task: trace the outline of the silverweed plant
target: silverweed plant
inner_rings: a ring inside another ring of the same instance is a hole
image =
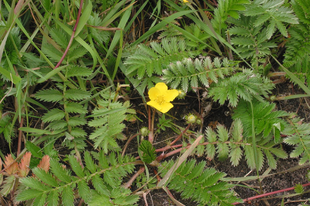
[[[310,192],[306,188],[310,183],[295,182],[295,186],[265,193],[261,179],[274,176],[280,159],[297,158],[300,165],[286,169],[286,173],[310,166],[310,125],[294,113],[279,109],[273,100],[310,97],[309,68],[310,52],[309,48],[310,2],[306,0],[230,0],[136,1],[126,0],[92,1],[88,0],[72,1],[6,1],[1,1],[0,32],[0,200],[0,205],[33,205],[37,206],[78,205],[150,205],[151,195],[161,190],[176,205],[237,205],[287,191],[296,192],[280,196],[283,205],[286,197],[301,196]],[[274,76],[279,72],[298,86],[305,93],[286,97],[276,97]],[[245,177],[230,176],[214,167],[227,158],[232,169],[245,162],[245,167],[257,174]],[[259,188],[252,197],[236,193],[238,187],[248,180],[258,180]],[[232,122],[214,123],[209,114],[219,108],[228,108],[227,118]]]

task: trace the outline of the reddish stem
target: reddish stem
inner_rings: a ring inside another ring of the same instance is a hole
[[[144,167],[140,167],[140,168],[136,174],[134,174],[128,182],[123,185],[124,188],[129,188],[137,177],[145,171],[145,168]]]
[[[75,25],[73,29],[73,31],[71,35],[71,37],[69,41],[68,45],[63,55],[60,60],[57,64],[54,69],[58,68],[64,59],[68,52],[72,43],[74,38],[75,32],[77,28],[81,14],[81,12],[83,5],[83,0],[80,1],[80,6],[77,17]]]
[[[171,148],[173,148],[176,146],[173,146],[183,135],[189,128],[191,124],[188,124],[188,125],[179,135],[175,140],[168,145],[162,148],[156,150],[156,152],[160,152],[165,151]]]
[[[125,145],[122,153],[122,157],[123,157],[128,146],[132,139],[136,137],[142,133],[138,133],[134,135],[129,138]]]
[[[245,202],[246,202],[256,199],[263,197],[265,197],[271,195],[277,194],[279,193],[288,191],[296,189],[294,188],[296,187],[292,187],[284,189],[271,192],[258,195],[248,198],[242,200]],[[303,187],[310,186],[310,183],[307,183],[302,185]],[[242,204],[238,202],[234,202],[236,203],[233,203],[233,205]]]

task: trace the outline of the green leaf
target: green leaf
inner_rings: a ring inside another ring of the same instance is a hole
[[[218,137],[219,141],[224,142],[228,140],[228,138],[229,138],[227,129],[222,125],[218,125],[217,128]]]
[[[48,193],[44,193],[36,197],[33,203],[33,205],[40,206],[44,206],[46,202],[47,194]]]
[[[48,173],[44,170],[40,168],[35,167],[32,171],[40,180],[49,185],[53,187],[58,187],[58,183],[50,173]]]
[[[96,171],[97,166],[95,165],[91,156],[89,152],[87,150],[84,154],[84,159],[87,169],[91,171],[91,173],[95,173]]]
[[[62,195],[62,204],[68,206],[74,206],[74,197],[72,188],[70,186],[66,186],[63,190]]]
[[[245,146],[244,148],[245,152],[245,156],[248,166],[252,169],[254,169],[256,166],[255,162],[254,153],[252,146]]]
[[[269,167],[272,169],[276,169],[277,163],[275,159],[271,153],[270,154],[269,150],[264,150],[264,152],[266,156],[268,163]]]
[[[51,134],[49,135],[54,134],[56,133],[51,132],[51,131],[39,129],[26,127],[20,127],[19,130],[26,132],[35,133],[41,135],[46,134]]]
[[[147,140],[143,140],[140,145],[139,148],[143,153],[141,158],[142,160],[143,161],[148,164],[155,160],[156,158],[156,154],[155,149],[151,143]]]
[[[128,195],[128,196],[117,198],[113,201],[115,204],[120,205],[133,205],[138,202],[139,198],[139,196],[137,195]]]
[[[26,143],[26,147],[28,151],[30,151],[33,156],[38,158],[42,158],[43,156],[41,148],[37,146],[30,141],[27,141]]]
[[[74,37],[78,36],[78,35],[84,27],[87,22],[88,21],[91,14],[92,8],[92,3],[91,1],[87,1],[87,5],[86,6],[82,12],[82,15],[80,17],[79,22],[77,26],[76,31],[74,35],[76,36]],[[82,6],[81,4],[80,6]]]
[[[67,72],[66,76],[69,77],[79,77],[77,76],[83,77],[90,76],[92,74],[92,70],[86,67],[84,67],[72,65],[73,66],[69,66],[68,70],[67,68]]]
[[[72,169],[75,173],[75,174],[81,178],[85,177],[84,176],[83,168],[82,167],[75,157],[73,155],[69,155],[69,162]]]
[[[70,117],[68,123],[68,125],[72,126],[72,127],[84,125],[87,123],[86,119],[82,117]]]
[[[109,196],[104,195],[100,194],[99,195],[96,191],[92,190],[91,189],[90,198],[90,199],[88,203],[91,206],[99,206],[104,205],[108,206],[112,206],[115,205],[111,203],[110,200]]]
[[[70,89],[66,91],[65,94],[65,98],[72,100],[79,100],[88,99],[86,98],[90,97],[90,93],[88,91],[84,91],[76,89]]]
[[[55,75],[59,73],[61,70],[65,69],[65,66],[60,66],[62,67],[59,67],[55,69],[52,70],[44,76],[39,79],[38,82],[39,83],[45,82],[46,81],[51,78]]]
[[[271,153],[272,153],[276,156],[280,158],[285,159],[289,156],[287,154],[284,150],[277,148],[271,148],[269,149]]]
[[[51,122],[56,120],[60,120],[64,118],[65,116],[65,112],[57,108],[54,108],[43,115],[42,120],[43,122],[48,123],[46,122]]]
[[[276,21],[276,23],[277,27],[283,36],[288,37],[288,33],[285,26],[283,25],[284,24],[278,21]]]
[[[51,188],[47,186],[42,183],[37,179],[30,177],[27,177],[20,179],[20,182],[28,187],[32,189],[40,190],[41,191],[45,191],[51,189]]]
[[[242,123],[240,119],[238,119],[234,120],[234,121],[231,128],[232,128],[232,132],[231,133],[233,141],[238,142],[242,140],[243,136],[242,133],[243,135],[243,128]]]
[[[35,96],[36,98],[42,100],[40,101],[53,102],[57,102],[63,99],[62,93],[59,93],[61,92],[55,89],[50,89],[48,90],[41,90],[35,94]]]
[[[18,76],[17,76],[13,73],[11,73],[2,67],[0,65],[0,74],[2,74],[9,80],[13,79],[12,80],[14,84],[18,84],[21,80],[22,79]]]
[[[236,147],[236,148],[231,149],[229,156],[230,156],[230,160],[233,166],[237,166],[238,165],[240,160],[242,156],[242,151],[240,147]]]
[[[26,189],[24,190],[23,190],[19,193],[17,194],[16,199],[18,201],[24,201],[29,200],[35,198],[43,193],[43,192],[38,190],[32,189]]]
[[[93,175],[92,182],[92,183],[97,192],[102,195],[109,196],[110,196],[110,193],[103,181],[97,173],[94,177]]]
[[[57,190],[52,190],[49,194],[47,199],[48,203],[48,206],[58,206],[59,198],[59,191]]]
[[[66,112],[70,113],[74,113],[85,114],[88,112],[86,108],[82,105],[78,103],[73,102],[69,102],[67,103],[66,104]]]
[[[304,193],[304,189],[302,185],[300,184],[298,184],[294,186],[294,189],[295,193],[301,194]]]
[[[50,162],[51,170],[54,175],[60,180],[67,183],[71,183],[72,179],[71,181],[71,177],[68,172],[68,171],[61,166],[59,162],[54,159],[51,159]]]
[[[79,194],[86,203],[87,203],[90,198],[90,190],[86,182],[87,181],[79,181],[78,184],[78,190]]]

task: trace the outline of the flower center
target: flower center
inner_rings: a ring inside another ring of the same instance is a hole
[[[166,102],[164,96],[163,95],[159,95],[156,99],[156,102],[161,105]]]

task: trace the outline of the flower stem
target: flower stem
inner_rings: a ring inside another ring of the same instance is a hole
[[[150,123],[149,121],[149,126],[150,130],[149,128],[150,131],[148,140],[153,144],[154,138],[154,129],[155,113],[156,113],[154,108],[153,110],[152,108],[152,118]],[[150,111],[150,107],[149,106],[149,111]],[[149,113],[150,116],[150,112]]]
[[[80,2],[80,6],[77,17],[75,25],[72,32],[71,37],[68,44],[66,49],[64,53],[63,54],[63,55],[57,64],[54,69],[58,68],[64,59],[68,52],[73,41],[74,37],[79,21],[80,18],[83,5],[83,1],[85,0],[81,0]]]

